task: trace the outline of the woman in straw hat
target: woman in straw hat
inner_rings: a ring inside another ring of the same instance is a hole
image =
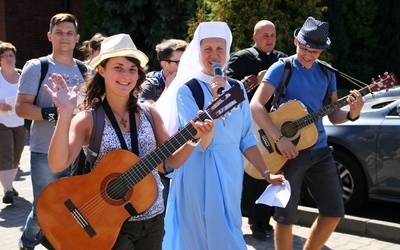
[[[102,42],[100,54],[92,60],[90,65],[97,70],[94,76],[85,83],[85,98],[83,104],[84,109],[73,118],[73,113],[76,103],[77,89],[68,90],[61,75],[53,75],[49,80],[51,86],[44,86],[52,97],[59,110],[59,117],[49,150],[49,167],[55,172],[60,171],[68,167],[78,155],[82,147],[89,144],[91,133],[94,123],[90,109],[96,109],[101,105],[104,109],[106,114],[103,134],[100,151],[94,166],[110,151],[121,148],[121,144],[125,144],[131,152],[136,146],[140,159],[146,155],[170,137],[157,110],[149,106],[154,124],[154,129],[137,101],[137,93],[140,89],[141,84],[145,78],[144,68],[148,61],[147,56],[136,48],[129,35],[119,34],[107,38]],[[124,222],[113,249],[161,249],[161,244],[164,234],[164,223],[163,216],[164,208],[162,194],[162,186],[156,167],[151,173],[156,181],[158,190],[154,203],[146,210],[138,215],[132,216]],[[178,167],[183,163],[193,150],[193,146],[186,144],[165,160],[171,167]],[[199,138],[212,129],[213,123],[210,119],[203,122],[191,122],[198,132],[193,138]],[[137,138],[137,144],[133,143]]]
[[[165,220],[166,234],[163,244],[163,249],[222,249],[226,250],[247,249],[241,229],[242,220],[240,205],[243,175],[243,162],[242,153],[271,183],[282,185],[282,176],[270,175],[257,147],[257,141],[253,133],[251,113],[247,100],[238,105],[238,110],[234,110],[225,120],[217,120],[213,132],[204,136],[183,166],[174,171],[167,207],[167,211]],[[230,89],[233,79],[227,82],[227,78],[220,75],[214,76],[212,65],[217,62],[224,66],[228,59],[232,37],[229,27],[223,22],[206,22],[199,25],[195,32],[194,37],[182,56],[176,77],[167,90],[160,98],[156,105],[162,115],[166,114],[163,118],[171,132],[178,128],[183,126],[198,109],[194,95],[185,83],[194,78],[201,88],[205,104],[216,98],[220,88]],[[242,89],[243,85],[238,83]]]

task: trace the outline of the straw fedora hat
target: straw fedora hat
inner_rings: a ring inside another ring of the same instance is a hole
[[[326,49],[330,48],[331,42],[328,36],[329,30],[329,24],[326,22],[322,22],[317,20],[312,17],[308,17],[301,29],[299,28],[294,31],[294,36],[299,42],[301,44],[311,48],[320,49]]]
[[[109,58],[122,56],[126,57],[130,57],[138,59],[142,68],[145,67],[149,60],[148,58],[142,51],[138,50],[131,38],[128,34],[118,34],[105,38],[101,44],[100,54],[90,62],[90,66],[94,69],[102,61]]]

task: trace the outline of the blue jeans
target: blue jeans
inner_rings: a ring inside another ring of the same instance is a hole
[[[38,245],[41,237],[40,228],[36,216],[36,202],[39,195],[42,190],[50,183],[62,177],[69,176],[70,174],[70,168],[58,173],[54,173],[50,170],[48,165],[47,154],[37,153],[31,152],[31,169],[30,167],[32,184],[33,194],[33,198],[32,209],[29,215],[28,215],[21,239],[22,243],[25,247],[33,248]]]

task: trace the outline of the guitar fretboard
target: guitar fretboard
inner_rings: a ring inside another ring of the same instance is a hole
[[[160,146],[151,152],[139,161],[136,165],[125,172],[120,178],[124,179],[128,185],[129,188],[131,188],[138,182],[142,179],[156,167],[171,155],[178,149],[183,145],[197,133],[196,129],[189,123],[182,129],[177,132]],[[208,118],[208,114],[204,113],[198,118],[203,121]]]
[[[349,95],[348,95],[344,97],[335,102],[328,105],[318,110],[299,119],[295,121],[295,123],[298,129],[300,129],[308,125],[325,116],[326,115],[330,114],[339,109],[347,105],[348,105],[347,100],[347,99]],[[363,96],[370,93],[371,92],[369,86],[367,86],[359,90],[360,94]]]

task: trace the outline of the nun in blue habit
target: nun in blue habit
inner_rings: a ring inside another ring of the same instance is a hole
[[[244,168],[243,155],[272,183],[281,183],[282,176],[270,174],[257,146],[257,140],[253,132],[252,116],[247,98],[225,120],[219,119],[215,120],[214,131],[195,141],[189,141],[195,148],[185,163],[174,171],[167,205],[165,220],[165,229],[166,233],[163,242],[163,249],[170,250],[188,250],[192,249],[199,250],[213,249],[218,250],[229,250],[246,249],[246,244],[241,230],[242,218],[240,207]],[[183,127],[198,115],[199,108],[191,91],[185,83],[195,78],[201,88],[203,95],[194,94],[197,96],[204,96],[204,110],[213,99],[218,98],[218,88],[228,89],[232,87],[225,76],[215,75],[212,68],[213,63],[218,62],[224,66],[229,59],[229,55],[232,38],[231,32],[227,24],[223,22],[206,22],[199,24],[189,45],[181,58],[176,78],[156,103],[156,107],[159,111],[171,135]],[[238,81],[240,88],[244,91],[243,85]]]

